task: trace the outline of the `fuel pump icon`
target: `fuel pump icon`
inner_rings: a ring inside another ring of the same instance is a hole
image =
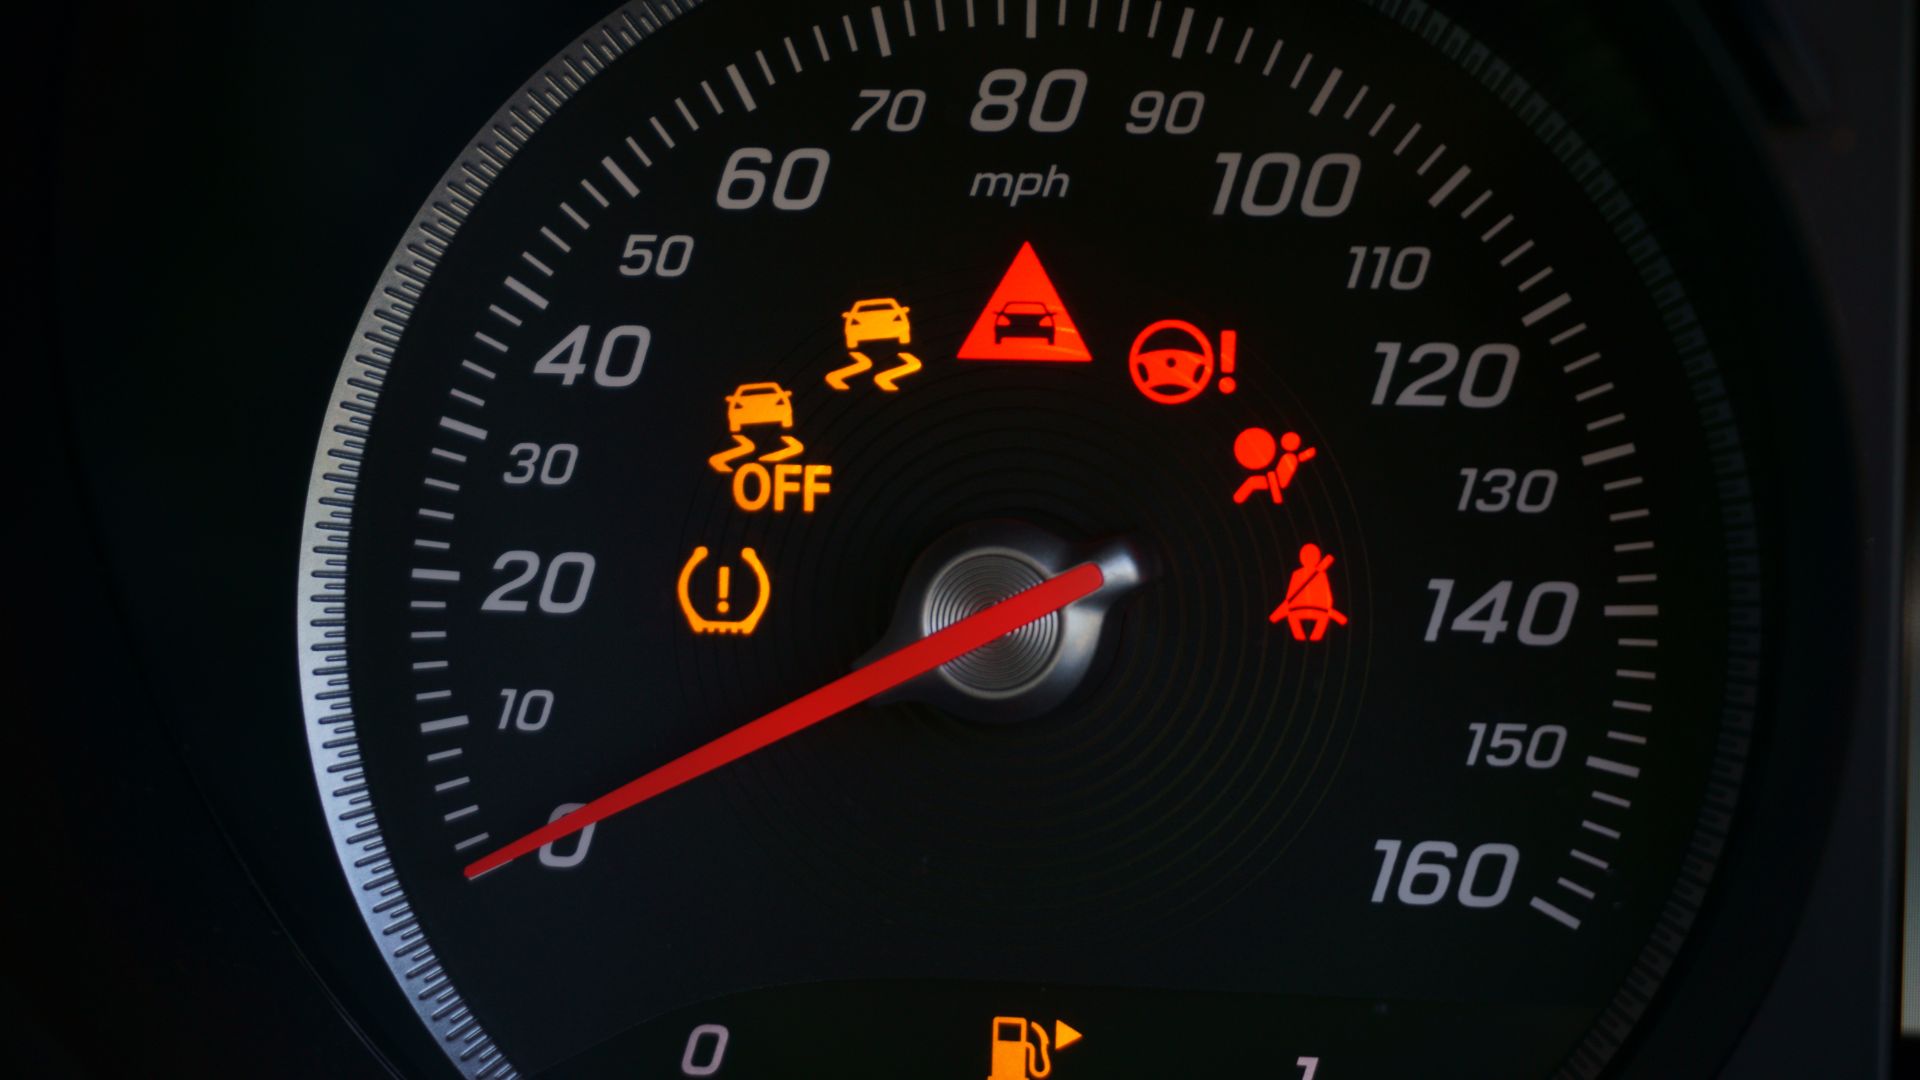
[[[1055,1020],[1052,1040],[1043,1024],[1022,1017],[997,1016],[993,1019],[991,1028],[990,1073],[986,1080],[1044,1080],[1051,1075],[1050,1047],[1055,1052],[1077,1042],[1082,1034],[1063,1021]]]

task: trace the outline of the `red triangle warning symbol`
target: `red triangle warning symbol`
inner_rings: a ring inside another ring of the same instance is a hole
[[[958,351],[959,360],[1066,362],[1084,362],[1092,360],[1074,323],[1030,243],[1024,243]]]

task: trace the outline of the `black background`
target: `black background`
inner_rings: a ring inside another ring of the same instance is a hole
[[[346,899],[308,792],[291,669],[288,574],[318,411],[364,294],[424,193],[476,125],[529,73],[603,10],[588,4],[544,4],[534,13],[476,4],[400,16],[384,4],[302,11],[99,9],[73,14],[52,32],[71,43],[50,72],[58,119],[29,163],[60,194],[47,211],[17,206],[24,232],[45,242],[23,252],[55,273],[28,278],[26,354],[41,334],[57,337],[57,380],[30,371],[27,433],[50,421],[36,478],[49,481],[30,549],[57,573],[29,574],[28,593],[59,585],[44,632],[27,634],[32,710],[20,821],[32,823],[12,865],[28,883],[8,904],[16,934],[37,946],[5,985],[38,1068],[356,1076],[380,1067],[329,999],[350,1001],[376,1046],[430,1075],[442,1068],[353,924],[336,917]],[[1770,822],[1788,842],[1743,865],[1770,883],[1772,899],[1732,968],[1696,956],[1692,965],[1747,990],[1763,985],[1817,840],[1833,738],[1807,745],[1779,802],[1798,822]],[[1732,994],[1699,1030],[1702,1055],[1724,1045],[1750,995]],[[232,849],[280,851],[268,907]],[[1656,48],[1638,75],[1694,91],[1700,70],[1660,65]],[[1793,263],[1769,236],[1728,236],[1739,256]],[[1623,13],[1583,32],[1653,34],[1670,26]],[[1474,27],[1491,40],[1538,34],[1552,22],[1544,8],[1536,26]],[[1552,96],[1597,106],[1577,69]],[[1590,136],[1607,131],[1603,108],[1581,119]],[[1716,144],[1730,162],[1754,165],[1737,146]],[[1705,173],[1724,166],[1714,151],[1700,150]]]
[[[1372,879],[1371,837],[1414,828],[1556,852],[1522,868],[1517,892],[1548,888],[1585,787],[1443,771],[1469,719],[1524,717],[1606,697],[1613,664],[1589,618],[1562,649],[1489,648],[1453,634],[1423,646],[1428,576],[1578,578],[1592,606],[1613,592],[1598,480],[1568,473],[1551,516],[1454,515],[1451,456],[1487,462],[1573,461],[1583,444],[1549,363],[1526,369],[1500,414],[1371,408],[1373,340],[1416,328],[1465,341],[1506,340],[1528,303],[1500,296],[1493,261],[1469,255],[1475,229],[1448,230],[1390,167],[1367,174],[1345,219],[1257,224],[1209,217],[1216,149],[1274,139],[1305,155],[1369,148],[1365,123],[1317,125],[1235,99],[1252,71],[1169,62],[1144,40],[1019,40],[1017,33],[896,41],[894,62],[821,64],[760,94],[760,111],[708,119],[640,179],[646,197],[594,215],[546,291],[553,304],[514,328],[484,310],[548,200],[609,149],[637,109],[742,53],[714,7],[697,10],[645,48],[674,48],[672,68],[637,57],[596,80],[487,193],[415,311],[382,388],[356,504],[348,616],[357,730],[402,884],[455,984],[515,1063],[531,1069],[676,1004],[762,987],[890,975],[1089,985],[1321,992],[1366,1018],[1341,1045],[1318,1009],[1283,999],[1239,1004],[1272,1038],[1318,1045],[1330,1065],[1409,1043],[1460,1072],[1555,1056],[1567,1027],[1484,1011],[1498,1038],[1456,1013],[1416,1039],[1420,998],[1599,1007],[1614,994],[1677,867],[1720,714],[1721,525],[1689,392],[1675,365],[1637,276],[1592,217],[1568,210],[1557,164],[1443,58],[1360,10],[1290,17],[1289,48],[1365,65],[1377,96],[1419,85],[1419,113],[1463,161],[1499,160],[1501,199],[1548,252],[1582,252],[1557,272],[1595,322],[1586,346],[1627,359],[1620,405],[1643,459],[1659,537],[1663,628],[1657,745],[1606,895],[1576,939],[1540,917],[1354,910]],[[882,632],[907,560],[949,527],[988,516],[1020,517],[1080,540],[1123,532],[1146,546],[1160,573],[1120,609],[1115,669],[1079,702],[1012,730],[863,707],[600,829],[591,861],[561,876],[521,864],[471,884],[454,876],[451,842],[484,829],[500,840],[583,798],[832,676]],[[720,400],[734,385],[772,378],[792,388],[807,460],[836,463],[835,491],[813,516],[736,513],[701,457],[723,445]],[[954,364],[946,359],[1023,238],[1041,252],[1097,359],[1086,366]],[[1143,400],[1112,361],[1149,314],[1240,326],[1242,390],[1169,409]],[[690,639],[665,588],[692,544],[747,541],[769,559],[779,598],[753,640]],[[959,138],[983,49],[996,64],[1095,71],[1075,137]],[[827,391],[818,374],[845,361],[834,314],[854,295],[909,298],[925,370],[892,397]],[[817,211],[801,216],[712,211],[712,179],[736,142],[833,147],[833,173]],[[599,552],[592,601],[567,620],[473,614],[498,550]],[[1313,650],[1274,647],[1261,617],[1305,538],[1339,554],[1333,578],[1355,621]],[[571,327],[635,321],[654,330],[644,381],[617,391],[526,375],[528,362]],[[1230,434],[1254,419],[1301,428],[1322,451],[1277,511],[1231,507]],[[457,530],[419,526],[414,513],[449,383],[484,394],[489,438],[466,467],[426,469],[463,482]],[[1344,293],[1347,243],[1387,236],[1432,244],[1441,267],[1419,295]],[[907,74],[933,102],[918,138],[850,137],[831,124],[859,87]],[[984,209],[953,182],[981,164],[1012,170],[1047,160],[1075,177],[1068,202]],[[1207,89],[1205,137],[1144,141],[1113,123],[1142,85]],[[585,451],[566,489],[496,491],[505,444],[562,433]],[[653,285],[608,273],[628,230],[689,231],[701,241],[689,277]],[[538,738],[486,734],[497,683],[555,687],[561,718]],[[453,711],[476,717],[458,768],[420,765],[418,722]],[[462,589],[409,588],[415,534],[451,537]],[[734,1028],[734,1054],[783,1045],[832,1019],[738,1025],[727,999],[706,1008]],[[868,1049],[885,1055],[971,1015],[903,1006]],[[1139,1030],[1063,994],[1067,1016],[1101,1037],[1075,1058],[1143,1053],[1113,1031]],[[411,659],[452,653],[452,701],[415,705]],[[1221,1024],[1222,1007],[1160,1002],[1164,1025]],[[509,344],[502,358],[469,347],[476,323]],[[447,647],[409,643],[414,626],[451,627]],[[410,613],[415,595],[453,598],[456,613]],[[1530,358],[1547,354],[1545,325],[1517,338]],[[466,355],[501,368],[494,381],[460,371]],[[429,786],[456,773],[475,781],[442,797]],[[439,815],[469,802],[482,810],[451,828]],[[1395,999],[1391,1019],[1373,1019],[1373,994]],[[1137,221],[1142,190],[1164,217]]]

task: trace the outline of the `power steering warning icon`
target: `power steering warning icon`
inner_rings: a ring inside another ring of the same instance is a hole
[[[1128,371],[1137,390],[1149,400],[1162,405],[1181,405],[1199,396],[1216,377],[1216,356],[1213,344],[1199,327],[1183,320],[1165,319],[1148,324],[1134,339],[1128,355]],[[1236,389],[1237,331],[1221,330],[1218,358],[1218,388],[1222,394],[1232,394]]]

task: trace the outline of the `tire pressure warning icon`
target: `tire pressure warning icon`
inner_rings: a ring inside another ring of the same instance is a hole
[[[696,573],[709,558],[710,550],[704,545],[696,547],[682,568],[677,580],[677,599],[694,634],[729,634],[748,636],[755,631],[770,602],[772,584],[768,572],[752,547],[742,547],[739,559],[746,573],[737,575],[732,565],[723,563],[714,568],[712,575],[700,574],[700,588],[695,588]],[[738,577],[751,577],[751,603],[742,605],[741,600]]]

